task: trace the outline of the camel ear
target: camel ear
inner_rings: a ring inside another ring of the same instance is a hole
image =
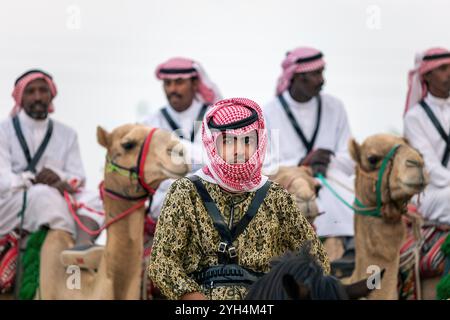
[[[351,139],[348,146],[350,154],[354,161],[359,164],[361,161],[360,149],[360,145],[357,143],[355,139]]]
[[[376,286],[372,286],[372,288],[369,288],[367,281],[369,279],[364,279],[362,280],[349,285],[344,285],[345,290],[350,300],[354,300],[368,296],[372,290],[376,289]],[[385,272],[384,268],[378,275],[374,275],[374,279],[382,279]]]
[[[301,283],[297,283],[293,276],[289,274],[285,274],[282,279],[283,286],[286,291],[289,298],[293,300],[306,300],[310,299],[310,295],[309,288],[305,285]]]
[[[98,126],[97,129],[97,140],[100,145],[106,148],[108,148],[108,147],[110,143],[110,134],[104,129],[100,126]]]

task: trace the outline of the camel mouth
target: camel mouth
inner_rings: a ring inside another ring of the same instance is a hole
[[[188,170],[183,170],[185,171],[179,172],[173,171],[167,168],[162,165],[160,167],[162,172],[170,178],[176,179],[184,177],[188,172]]]
[[[297,200],[296,203],[298,208],[303,215],[307,218],[315,218],[321,214],[318,209],[317,206],[314,201],[308,200],[309,201],[301,200]]]
[[[400,184],[409,189],[412,189],[418,191],[422,191],[425,187],[427,185],[423,182],[417,182],[419,183],[413,182],[405,182],[401,181]]]

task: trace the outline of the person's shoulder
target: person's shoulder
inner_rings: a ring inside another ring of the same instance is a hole
[[[264,104],[262,108],[264,112],[266,112],[271,110],[275,108],[278,108],[279,100],[278,101],[278,96],[274,96],[268,101]]]
[[[4,118],[0,121],[0,133],[2,137],[2,141],[7,141],[11,140],[11,135],[13,131],[13,128],[12,119],[9,115],[8,117]]]
[[[181,194],[185,193],[186,194],[190,192],[194,187],[194,186],[191,180],[187,177],[183,177],[174,181],[171,185],[169,189],[169,193],[174,193]]]
[[[59,120],[53,119],[55,118],[50,118],[53,123],[53,127],[61,133],[64,134],[65,137],[71,137],[75,138],[77,137],[77,133],[75,129]]]
[[[12,117],[10,116],[7,117],[0,120],[0,127],[2,128],[6,128],[10,126],[12,126]]]
[[[320,94],[323,104],[324,107],[334,109],[334,110],[345,111],[345,108],[343,103],[341,99],[333,95],[325,93],[321,94]]]
[[[271,180],[269,180],[271,184],[270,189],[269,187],[268,195],[275,198],[279,200],[286,199],[291,197],[291,195],[283,186],[276,182]]]
[[[161,107],[154,110],[147,115],[142,122],[144,125],[153,126],[159,126],[159,123],[161,120],[162,115],[161,110],[165,108],[166,107]]]
[[[425,115],[426,115],[425,111],[418,105],[420,104],[415,104],[417,105],[412,106],[406,113],[404,117],[404,122],[406,123],[410,121],[414,121],[421,118]]]

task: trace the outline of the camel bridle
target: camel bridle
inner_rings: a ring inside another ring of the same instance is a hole
[[[115,172],[121,175],[129,177],[132,179],[137,179],[140,185],[144,190],[144,195],[132,196],[124,195],[116,191],[104,187],[103,181],[99,186],[101,197],[107,196],[113,200],[140,201],[117,215],[97,230],[91,230],[81,221],[76,212],[79,208],[83,208],[87,210],[102,215],[106,213],[97,211],[73,200],[72,201],[68,192],[64,190],[64,196],[69,208],[69,210],[77,224],[79,225],[82,230],[91,235],[97,235],[114,223],[135,212],[146,204],[147,199],[151,198],[156,191],[145,182],[144,173],[145,164],[149,148],[153,135],[157,128],[152,128],[141,146],[138,157],[136,166],[129,168],[119,165],[107,156],[105,172]]]
[[[387,169],[389,169],[387,176],[387,183],[388,193],[390,196],[390,178],[392,171],[392,165],[388,165],[394,160],[398,150],[401,146],[401,144],[395,144],[390,150],[383,158],[382,163],[378,172],[377,179],[375,179],[366,172],[364,171],[358,165],[357,169],[360,173],[369,178],[376,181],[375,183],[376,201],[376,206],[370,207],[363,204],[359,199],[355,197],[353,206],[340,196],[331,186],[323,175],[319,173],[317,177],[327,189],[329,189],[335,197],[339,199],[342,203],[351,209],[357,214],[381,218],[382,216],[382,209],[383,205],[382,198],[382,187],[383,177]]]
[[[354,204],[360,208],[359,210],[355,209],[355,213],[367,216],[379,217],[380,219],[382,216],[382,209],[383,205],[382,198],[382,187],[383,177],[387,169],[389,170],[387,176],[386,174],[388,192],[386,193],[390,196],[390,178],[392,171],[392,164],[394,160],[398,150],[401,146],[401,144],[395,144],[390,150],[383,159],[382,163],[378,172],[378,176],[376,180],[375,190],[376,196],[376,207],[369,208],[363,204],[359,199],[355,197]],[[366,176],[371,177],[364,171],[359,167],[358,168],[359,172]]]
[[[130,179],[134,179],[138,180],[139,185],[144,189],[145,193],[141,196],[133,197],[122,195],[115,191],[105,188],[103,188],[105,192],[109,192],[115,196],[123,199],[133,201],[140,200],[146,198],[150,195],[153,195],[156,191],[145,182],[144,172],[145,164],[149,148],[153,135],[157,128],[152,128],[141,146],[137,160],[136,166],[130,168],[122,166],[115,162],[107,156],[106,161],[106,172],[116,172],[121,175],[129,177]]]

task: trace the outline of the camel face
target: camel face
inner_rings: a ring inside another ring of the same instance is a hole
[[[425,171],[424,166],[424,160],[417,150],[408,145],[404,139],[390,135],[380,134],[367,138],[362,145],[358,145],[355,141],[350,141],[350,151],[352,156],[366,176],[370,177],[370,179],[365,179],[366,183],[373,184],[378,179],[378,175],[383,159],[396,144],[400,145],[392,159],[392,164],[387,166],[383,176],[382,191],[383,197],[388,196],[391,201],[408,201],[412,196],[421,192],[425,187],[428,182],[428,175]],[[359,186],[364,189],[372,191],[372,199],[375,196],[373,187],[365,186]]]
[[[185,152],[181,142],[167,131],[158,128],[153,134],[147,154],[145,158],[144,169],[144,177],[145,183],[155,189],[164,180],[168,178],[180,178],[189,172],[190,168],[185,159]],[[97,128],[97,134],[98,142],[108,150],[108,157],[115,163],[125,168],[129,168],[138,167],[138,160],[140,151],[151,128],[143,125],[124,125],[109,133],[100,127]],[[140,187],[138,181],[122,175],[114,175],[113,179],[117,185],[126,186],[127,190],[123,190],[126,195],[134,195]]]
[[[311,170],[306,167],[281,167],[276,175],[270,178],[274,181],[277,182],[287,189],[287,191],[293,195],[299,209],[308,220],[312,223],[319,214],[316,202],[316,191],[320,184],[313,178]]]

